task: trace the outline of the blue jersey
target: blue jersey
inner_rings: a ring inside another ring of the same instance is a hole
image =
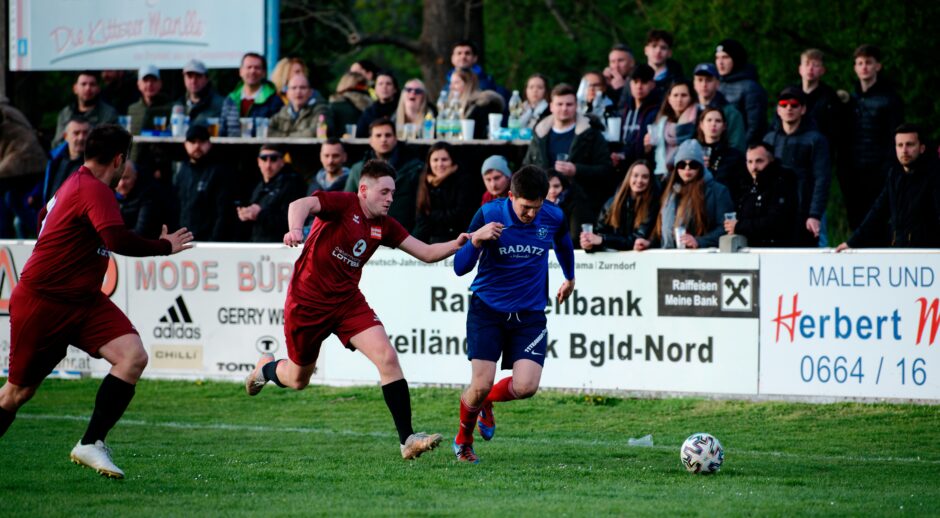
[[[476,277],[471,286],[471,291],[494,310],[505,312],[516,312],[530,310],[543,311],[548,303],[548,251],[554,248],[556,256],[562,267],[565,278],[570,280],[574,279],[574,260],[573,247],[562,210],[553,204],[544,203],[531,224],[523,224],[513,211],[511,199],[503,198],[487,203],[478,210],[471,223],[468,231],[472,233],[489,222],[499,222],[505,226],[498,240],[485,241],[479,250],[469,241],[456,253],[454,271],[460,276],[472,270],[479,258],[479,265]]]

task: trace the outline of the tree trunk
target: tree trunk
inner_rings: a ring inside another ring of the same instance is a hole
[[[424,0],[422,32],[419,41],[421,50],[417,57],[422,70],[422,74],[430,95],[429,101],[434,102],[444,83],[447,71],[451,68],[450,58],[452,45],[461,39],[472,39],[480,48],[480,65],[483,61],[483,0]]]

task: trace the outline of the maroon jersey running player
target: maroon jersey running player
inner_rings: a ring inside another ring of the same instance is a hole
[[[381,322],[358,288],[362,268],[380,245],[400,249],[424,262],[436,262],[454,254],[469,238],[465,233],[453,241],[429,245],[413,237],[394,219],[386,215],[395,191],[394,168],[385,161],[371,160],[365,164],[357,193],[319,192],[291,203],[288,214],[289,230],[284,237],[284,243],[292,247],[304,242],[302,254],[297,261],[285,304],[285,330],[288,358],[276,361],[271,354],[264,354],[246,381],[248,395],[257,395],[268,381],[297,390],[307,387],[314,370],[322,342],[332,333],[347,347],[362,352],[378,369],[383,395],[397,429],[403,458],[412,459],[440,444],[441,434],[415,433],[412,427],[410,395],[395,349],[391,345]],[[310,214],[316,217],[305,244],[302,231],[303,223]]]
[[[40,213],[41,225],[38,239],[10,299],[11,344],[8,380],[0,390],[0,438],[6,432],[20,407],[32,397],[41,383],[65,356],[70,344],[97,358],[104,358],[113,366],[101,383],[87,431],[69,455],[73,462],[90,467],[107,477],[123,478],[124,472],[114,464],[103,439],[123,414],[134,394],[136,384],[147,363],[147,355],[137,331],[125,315],[100,290],[111,252],[131,256],[169,255],[191,247],[192,234],[184,228],[169,234],[165,225],[159,240],[142,239],[125,228],[113,190],[122,175],[132,138],[120,125],[104,125],[93,130],[87,139],[84,165],[70,175]]]

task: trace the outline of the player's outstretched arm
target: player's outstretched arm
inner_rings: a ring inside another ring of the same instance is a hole
[[[168,233],[168,227],[163,224],[160,239],[162,239],[170,242],[171,246],[171,255],[178,253],[184,250],[192,248],[193,235],[187,228],[183,227],[172,233]]]
[[[317,214],[322,209],[318,198],[314,196],[307,196],[294,201],[288,206],[288,231],[285,235],[283,240],[284,244],[292,247],[303,243],[303,226],[308,216]]]
[[[462,233],[454,240],[442,243],[428,244],[412,236],[409,236],[397,247],[415,258],[427,263],[437,262],[453,255],[470,239],[470,234]]]

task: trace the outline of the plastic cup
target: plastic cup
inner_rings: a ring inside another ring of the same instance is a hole
[[[220,125],[220,118],[216,117],[207,118],[207,128],[210,136],[214,137],[218,137],[219,133]]]
[[[473,140],[474,136],[475,120],[471,119],[461,119],[460,124],[462,135],[462,140]]]
[[[678,226],[674,228],[675,233],[676,247],[678,249],[685,249],[686,247],[682,239],[686,233],[686,228],[683,226]]]
[[[153,119],[153,125],[155,130],[160,132],[164,132],[167,127],[167,116],[154,116]]]
[[[736,212],[728,212],[724,214],[724,220],[727,221],[731,221],[736,220]]]
[[[346,124],[345,127],[345,133],[348,138],[355,138],[356,136],[357,125],[355,124]]]
[[[593,229],[593,224],[587,223],[585,223],[581,225],[581,231],[584,233],[589,233],[593,234],[594,228]]]
[[[129,115],[122,115],[118,117],[118,121],[119,125],[123,127],[126,131],[131,132],[132,121],[132,117]]]
[[[257,117],[254,119],[255,135],[258,138],[267,138],[270,123],[270,119],[263,117]]]
[[[569,158],[569,154],[567,153],[558,153],[556,156],[556,161],[568,162]]]
[[[502,114],[498,113],[494,113],[492,114],[488,114],[488,134],[490,140],[494,140],[498,139],[498,131],[501,127],[502,119]]]
[[[246,138],[252,137],[254,126],[254,118],[239,118],[240,128],[240,133],[241,137]]]
[[[621,132],[622,124],[622,119],[619,117],[610,117],[606,119],[606,140],[612,142],[619,141]]]

